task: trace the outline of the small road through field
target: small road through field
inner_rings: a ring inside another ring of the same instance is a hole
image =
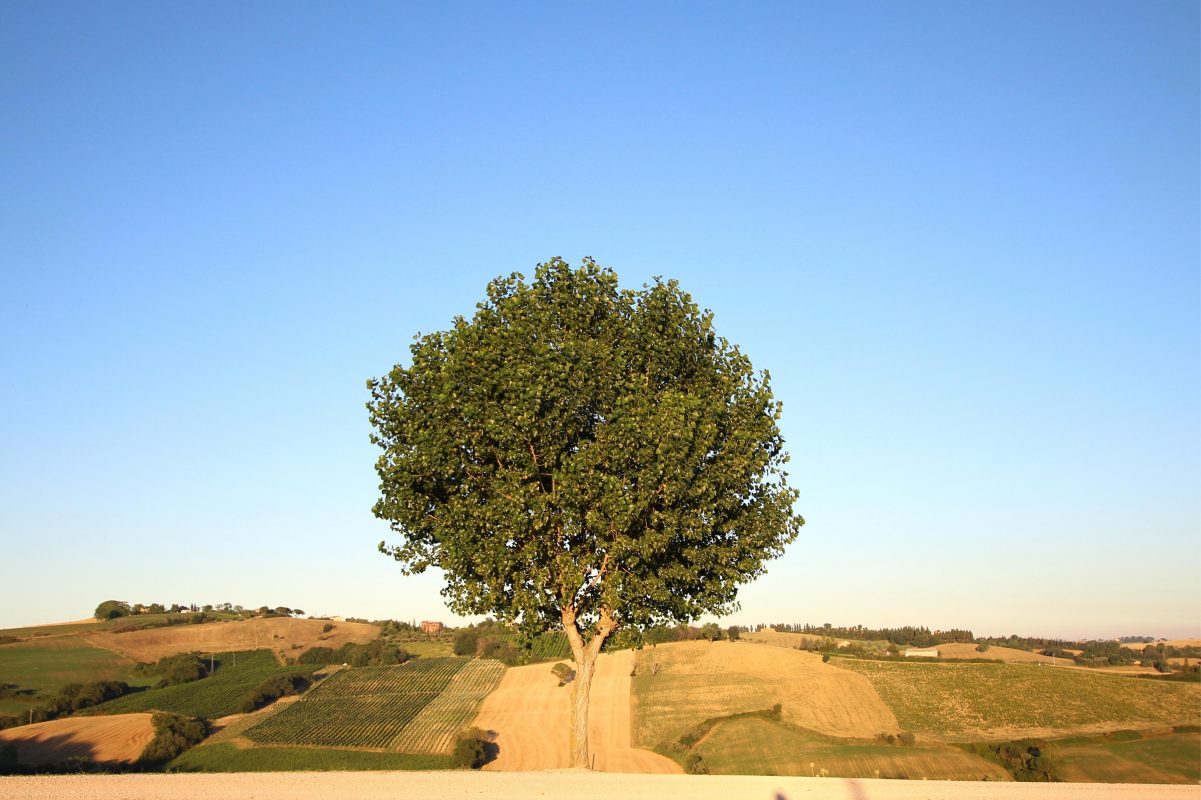
[[[209,800],[323,800],[348,797],[357,800],[458,800],[462,799],[519,800],[541,797],[580,800],[859,800],[1199,800],[1201,787],[1152,785],[988,783],[740,776],[643,775],[558,770],[545,772],[318,772],[160,775],[154,774],[15,777],[0,777],[0,796],[8,800],[159,800],[166,797],[195,797]]]

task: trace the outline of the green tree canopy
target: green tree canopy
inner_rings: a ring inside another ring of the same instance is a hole
[[[131,611],[131,607],[127,602],[114,600],[107,600],[100,603],[94,612],[94,618],[101,621],[107,620],[130,615]]]
[[[384,450],[377,463],[381,495],[373,510],[400,536],[399,544],[379,544],[410,575],[435,566],[446,574],[445,598],[459,614],[492,614],[532,632],[563,626],[578,667],[573,710],[572,764],[585,765],[587,696],[596,655],[605,639],[621,625],[648,625],[729,612],[735,607],[738,585],[763,573],[765,561],[780,554],[802,526],[783,468],[787,458],[777,424],[781,406],[772,398],[768,373],[754,371],[747,356],[713,331],[711,312],[700,310],[675,282],[658,280],[639,291],[619,289],[617,274],[587,258],[578,270],[557,258],[538,266],[532,284],[518,274],[492,281],[473,318],[456,317],[451,328],[415,338],[410,363],[369,382],[372,441]]]

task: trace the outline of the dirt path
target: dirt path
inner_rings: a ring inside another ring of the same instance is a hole
[[[82,757],[98,762],[118,762],[131,763],[137,760],[153,736],[152,716],[149,712],[107,716],[75,717],[27,725],[0,731],[0,744],[16,743],[19,763],[30,765],[60,762],[73,757]],[[0,784],[0,797],[5,795]]]
[[[159,800],[166,797],[200,797],[211,800],[327,800],[334,797],[361,800],[458,800],[462,799],[517,800],[540,797],[568,797],[579,800],[841,800],[1201,800],[1201,787],[1146,785],[985,783],[739,776],[635,775],[567,770],[541,773],[437,772],[286,773],[0,777],[0,795],[7,800]]]
[[[567,767],[570,686],[559,687],[547,663],[508,669],[496,690],[486,698],[473,724],[497,734],[498,758],[485,768],[495,771],[519,771],[561,769]],[[592,687],[589,726],[589,739],[597,770],[613,772],[677,773],[681,768],[673,761],[650,751],[631,747],[630,672],[633,656],[631,650],[600,655]]]

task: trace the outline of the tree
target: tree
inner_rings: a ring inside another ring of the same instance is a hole
[[[407,575],[438,567],[448,581],[443,593],[453,611],[463,615],[492,614],[531,635],[560,626],[565,631],[575,663],[570,734],[570,765],[588,766],[588,699],[596,658],[606,639],[620,626],[647,626],[733,612],[739,584],[763,574],[765,561],[781,554],[804,522],[791,508],[797,495],[786,483],[784,444],[777,425],[782,406],[772,397],[767,372],[757,373],[739,348],[713,332],[711,312],[701,311],[675,281],[656,280],[639,291],[620,290],[616,273],[586,258],[578,270],[557,258],[538,266],[532,284],[519,274],[493,280],[472,318],[456,317],[451,328],[415,338],[410,363],[369,382],[372,441],[383,450],[377,462],[381,495],[373,510],[401,537],[399,545],[379,544]]]
[[[107,600],[100,603],[94,612],[94,618],[98,620],[103,621],[130,615],[131,611],[130,605],[126,602],[114,600]]]

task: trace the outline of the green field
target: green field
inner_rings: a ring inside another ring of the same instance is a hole
[[[473,659],[454,675],[443,691],[425,706],[397,735],[389,744],[390,749],[411,753],[432,753],[451,754],[458,734],[470,724],[485,697],[495,688],[505,671],[504,665],[494,659]]]
[[[1052,756],[1060,779],[1076,782],[1132,783],[1168,783],[1195,784],[1201,781],[1201,733],[1183,733],[1115,741],[1098,740],[1090,742],[1052,743]]]
[[[711,774],[783,775],[844,777],[851,778],[891,778],[951,780],[1011,780],[1005,770],[992,762],[947,746],[918,745],[909,747],[827,737],[767,719],[752,717],[742,717],[720,723],[693,748],[693,752],[699,753]]]
[[[0,645],[0,683],[17,684],[21,690],[51,693],[67,683],[84,683],[103,680],[122,680],[135,685],[139,680],[130,678],[129,673],[134,665],[132,660],[73,637],[54,637]],[[0,700],[0,713],[19,713],[41,703],[31,694],[23,694],[17,697]]]
[[[257,747],[244,749],[228,744],[210,744],[192,748],[166,765],[165,770],[175,772],[252,772],[275,771],[351,771],[374,770],[432,770],[453,768],[449,756],[313,748],[307,747]]]
[[[308,671],[301,667],[281,667],[270,652],[259,650],[216,654],[217,668],[211,675],[198,681],[157,689],[150,689],[113,700],[95,707],[88,713],[115,714],[155,710],[172,712],[192,716],[202,716],[214,719],[239,712],[240,703],[263,681],[276,674]]]
[[[388,748],[413,719],[448,686],[457,673],[469,663],[471,658],[420,658],[399,666],[346,668],[332,675],[302,699],[248,730],[244,735],[254,742],[264,744],[291,744],[336,747]]]
[[[1089,729],[1147,727],[1178,724],[1196,724],[1201,718],[1201,685],[1161,682],[1030,664],[964,663],[947,664],[890,662],[839,658],[832,664],[864,674],[896,716],[901,728],[944,741],[962,741],[1047,736]]]

